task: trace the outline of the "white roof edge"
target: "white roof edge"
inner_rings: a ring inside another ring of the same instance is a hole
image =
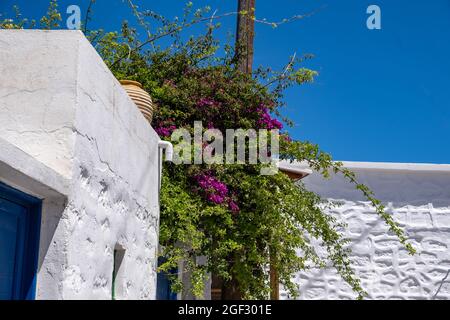
[[[441,164],[419,163],[405,163],[383,162],[360,162],[346,161],[342,161],[344,167],[351,169],[359,169],[386,170],[411,171],[429,171],[450,172],[450,164]]]
[[[301,162],[295,161],[291,162],[288,160],[280,160],[278,164],[279,164],[279,167],[290,167],[299,169],[303,168],[305,169],[309,169],[309,166],[307,162]]]
[[[352,169],[382,170],[403,171],[430,172],[450,172],[450,164],[441,164],[419,163],[405,163],[383,162],[368,162],[346,161],[339,161],[342,162],[345,168]],[[280,161],[280,166],[286,167],[294,169],[303,170],[309,169],[308,163],[302,162],[294,162],[290,163],[289,161],[282,160],[284,161]]]
[[[313,171],[309,168],[308,164],[298,162],[294,162],[290,163],[289,161],[283,160],[278,163],[278,165],[279,169],[289,171],[295,173],[301,173],[307,175],[311,174]]]

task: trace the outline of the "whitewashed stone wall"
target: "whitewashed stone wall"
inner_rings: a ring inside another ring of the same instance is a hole
[[[356,274],[361,278],[363,287],[369,294],[368,299],[450,299],[450,276],[445,278],[450,269],[450,165],[419,165],[375,163],[349,163],[345,165],[355,171],[360,181],[366,184],[374,191],[376,196],[386,204],[387,210],[406,231],[407,235],[418,252],[415,256],[410,256],[398,241],[389,231],[385,223],[375,214],[373,209],[354,188],[340,177],[335,177],[330,180],[325,180],[316,173],[302,180],[309,189],[319,193],[323,198],[342,201],[343,205],[329,212],[348,225],[346,236],[352,240],[351,248]],[[296,281],[301,285],[300,299],[354,299],[356,296],[349,287],[333,270],[304,271],[296,276]],[[290,298],[284,291],[281,298],[286,299]]]
[[[116,299],[154,299],[156,294],[156,257],[158,240],[159,206],[159,165],[158,137],[80,31],[1,30],[0,35],[0,148],[0,181],[43,199],[43,205],[37,287],[37,299],[111,299],[114,249],[126,250],[116,281]]]

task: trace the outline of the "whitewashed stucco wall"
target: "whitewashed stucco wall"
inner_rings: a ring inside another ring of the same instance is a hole
[[[368,299],[450,299],[450,277],[445,279],[450,267],[450,165],[419,165],[376,163],[358,163],[346,162],[346,166],[355,171],[360,181],[369,186],[380,200],[387,206],[387,210],[404,229],[418,253],[414,256],[410,256],[398,241],[389,231],[385,223],[375,214],[373,209],[354,188],[341,177],[336,177],[326,181],[317,174],[313,174],[303,180],[307,188],[320,194],[323,198],[340,201],[342,205],[329,212],[348,225],[346,236],[351,239],[352,259],[354,263],[356,274],[361,278],[363,287],[369,294]],[[300,299],[352,299],[356,297],[349,287],[333,270],[315,270],[298,274],[295,279],[300,285]],[[288,299],[286,292],[282,292],[282,299]]]
[[[37,299],[111,299],[113,264],[114,248],[125,249],[125,255],[117,277],[116,294],[117,299],[154,299],[156,294],[156,256],[158,239],[159,206],[158,185],[160,168],[159,164],[158,137],[80,31],[1,30],[0,35],[0,147],[10,152],[2,152],[0,158],[0,181],[43,199],[43,205],[37,287]]]

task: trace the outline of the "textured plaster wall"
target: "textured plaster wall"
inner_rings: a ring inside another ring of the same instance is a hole
[[[78,59],[80,36],[77,32],[50,32],[7,30],[1,30],[0,38],[0,136],[7,141],[18,147],[67,178],[71,177],[73,147],[75,138],[72,126],[75,116],[76,94]],[[42,152],[46,149],[52,152]]]
[[[43,199],[43,209],[37,290],[37,299],[111,299],[114,248],[126,251],[116,280],[116,299],[154,299],[156,294],[156,256],[158,239],[159,203],[158,189],[159,175],[158,137],[80,31],[21,31],[0,31],[0,141],[14,151],[0,156],[0,180]]]
[[[406,231],[409,238],[419,254],[410,256],[388,229],[361,195],[340,177],[336,177],[330,180],[325,180],[315,174],[304,179],[304,183],[309,189],[317,192],[325,198],[341,201],[343,205],[329,211],[340,220],[348,224],[346,236],[351,239],[352,258],[356,274],[361,278],[363,287],[369,294],[369,299],[450,299],[450,277],[446,278],[447,273],[450,269],[450,173],[449,166],[430,165],[417,167],[412,170],[407,169],[408,165],[404,165],[402,170],[398,168],[384,169],[364,168],[364,165],[357,165],[354,169],[360,180],[374,190],[376,196],[386,204],[387,210]],[[347,284],[331,269],[326,270],[315,270],[299,273],[295,279],[301,286],[299,299],[354,299],[355,295]],[[281,292],[283,300],[290,298],[285,292]]]

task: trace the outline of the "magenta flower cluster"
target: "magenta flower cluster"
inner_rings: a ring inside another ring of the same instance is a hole
[[[258,121],[258,125],[269,130],[273,129],[277,129],[281,130],[283,128],[283,124],[278,120],[274,118],[272,118],[269,112],[269,109],[263,105],[261,105],[255,110],[259,113],[260,117]]]
[[[228,188],[226,184],[220,181],[212,175],[208,173],[205,173],[194,176],[194,179],[200,188],[201,192],[205,197],[209,201],[215,204],[221,204],[228,203],[229,208],[232,212],[236,213],[240,210],[238,206],[229,196],[229,192]]]
[[[160,127],[155,129],[156,132],[159,136],[163,137],[167,137],[171,135],[172,133],[176,128],[176,126],[172,126],[174,125],[167,127]]]
[[[201,108],[207,108],[216,107],[220,106],[220,102],[218,102],[213,99],[209,98],[203,98],[205,97],[201,98],[200,98],[197,103],[197,106]]]
[[[238,213],[240,210],[239,206],[232,200],[230,200],[228,204],[229,205],[229,209],[234,213]]]
[[[165,121],[159,122],[155,129],[156,133],[161,137],[167,137],[171,135],[174,130],[176,130],[176,126],[173,123],[173,119],[169,119]]]
[[[201,174],[194,177],[198,185],[206,195],[206,198],[210,201],[216,204],[220,204],[224,202],[228,194],[228,187],[223,183],[219,181],[214,177],[210,175],[206,174]]]

